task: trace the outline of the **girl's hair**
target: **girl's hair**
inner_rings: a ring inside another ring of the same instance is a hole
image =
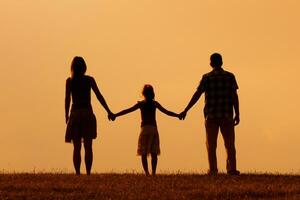
[[[142,92],[143,95],[146,100],[154,100],[155,95],[153,87],[149,84],[145,84]]]
[[[78,56],[77,56],[73,58],[71,65],[71,73],[72,77],[76,77],[83,76],[85,74],[87,67],[85,62],[83,58]]]

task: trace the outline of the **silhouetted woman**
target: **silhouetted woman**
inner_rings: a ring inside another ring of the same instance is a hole
[[[74,58],[71,64],[71,76],[66,81],[65,106],[65,118],[67,125],[66,133],[65,138],[65,142],[73,142],[74,148],[73,157],[73,161],[75,169],[77,175],[80,175],[81,155],[80,153],[81,149],[81,143],[84,142],[86,171],[87,175],[90,175],[93,160],[92,141],[94,139],[97,137],[97,128],[96,119],[92,109],[91,102],[91,89],[93,90],[97,98],[101,104],[107,112],[110,117],[112,114],[99,90],[95,81],[93,77],[85,75],[86,69],[87,69],[85,61],[82,57],[74,57]],[[71,98],[72,96],[72,104],[71,111],[69,117],[69,111]]]
[[[160,153],[159,136],[157,128],[156,117],[156,107],[162,112],[170,116],[179,117],[179,115],[173,112],[167,110],[161,106],[158,102],[154,100],[155,95],[154,90],[152,86],[148,84],[144,86],[143,91],[144,100],[139,102],[132,107],[128,109],[121,111],[113,116],[116,117],[127,114],[136,110],[139,109],[141,110],[141,116],[142,120],[141,125],[141,131],[139,137],[137,154],[141,156],[142,163],[144,171],[147,176],[149,175],[147,156],[151,154],[152,175],[156,175],[157,157]]]

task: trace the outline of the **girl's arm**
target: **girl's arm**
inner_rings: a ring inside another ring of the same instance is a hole
[[[107,112],[110,117],[112,114],[112,113],[107,104],[104,98],[100,92],[97,85],[95,80],[93,80],[95,79],[91,77],[91,85],[94,92],[97,98],[101,104]]]
[[[179,114],[173,112],[166,109],[157,102],[156,103],[156,107],[162,112],[167,115],[175,117],[179,117]]]
[[[67,124],[69,117],[69,112],[71,97],[70,81],[69,77],[66,82],[65,98],[65,120]]]
[[[139,103],[136,104],[130,108],[126,109],[115,114],[114,116],[117,117],[124,115],[137,110],[138,108],[139,110],[140,105],[139,107]]]

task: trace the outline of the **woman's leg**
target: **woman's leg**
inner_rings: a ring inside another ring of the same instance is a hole
[[[147,158],[147,154],[145,154],[141,156],[142,163],[144,171],[147,176],[149,175],[148,165]]]
[[[155,176],[156,174],[157,160],[157,154],[152,153],[151,156],[152,171],[152,175]]]
[[[80,171],[81,159],[81,153],[80,155],[81,147],[81,141],[79,140],[73,140],[74,151],[73,152],[73,162],[76,173],[76,175],[80,175]]]
[[[87,175],[90,175],[93,159],[92,143],[92,139],[85,139],[84,141],[85,155],[85,159],[86,171]]]

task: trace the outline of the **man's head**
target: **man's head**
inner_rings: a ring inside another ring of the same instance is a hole
[[[215,53],[211,55],[210,58],[210,63],[211,67],[215,69],[216,68],[221,68],[222,64],[223,64],[222,57],[219,53]]]

